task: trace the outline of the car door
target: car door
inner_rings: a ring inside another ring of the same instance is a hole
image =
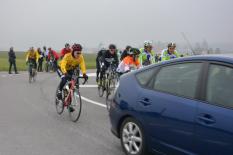
[[[210,63],[207,72],[206,81],[203,83],[206,83],[203,88],[204,92],[203,98],[205,101],[198,103],[198,112],[196,120],[197,124],[196,131],[196,139],[197,137],[196,146],[199,154],[212,154],[210,155],[219,154],[233,154],[233,67],[222,64]]]
[[[187,63],[175,64],[170,65],[161,67],[161,68],[150,82],[147,87],[143,86],[141,89],[139,98],[138,99],[139,105],[138,109],[140,109],[143,119],[147,124],[146,130],[149,134],[150,143],[155,151],[167,152],[169,149],[169,153],[181,152],[186,153],[192,153],[194,149],[194,126],[197,109],[197,101],[194,100],[196,95],[196,90],[199,80],[203,63],[199,62],[192,63],[187,61]]]

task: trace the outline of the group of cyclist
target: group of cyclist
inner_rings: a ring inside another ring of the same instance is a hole
[[[152,42],[150,41],[145,41],[144,43],[144,47],[140,49],[131,47],[132,46],[127,46],[125,50],[122,52],[118,51],[115,45],[114,44],[110,44],[108,49],[101,49],[98,53],[96,59],[96,65],[97,69],[96,76],[96,80],[98,83],[100,79],[101,81],[103,76],[104,75],[106,70],[109,66],[109,62],[107,61],[109,58],[113,58],[115,62],[111,62],[116,66],[116,70],[119,74],[120,75],[125,73],[131,70],[132,69],[136,69],[156,63],[162,61],[170,60],[182,56],[177,52],[175,43],[169,43],[166,49],[165,49],[160,53],[162,54],[155,54],[155,52],[151,49],[153,49]]]
[[[62,96],[61,93],[62,89],[68,80],[70,80],[74,70],[75,69],[79,66],[82,72],[83,76],[83,77],[86,81],[89,78],[86,74],[86,68],[84,58],[82,54],[82,46],[79,44],[74,44],[71,48],[68,43],[66,43],[64,48],[61,50],[60,54],[57,54],[57,52],[51,48],[48,48],[48,52],[46,48],[47,47],[43,47],[44,52],[42,52],[39,47],[36,51],[32,46],[26,53],[26,64],[30,64],[29,63],[33,64],[33,68],[39,70],[37,71],[42,71],[42,63],[44,58],[47,62],[52,61],[54,65],[55,69],[60,77],[61,77],[61,81],[59,85],[59,89],[57,95],[57,96],[60,100]],[[59,59],[60,61],[59,65],[57,64]],[[29,74],[31,74],[30,71],[32,70],[29,70]],[[38,67],[37,63],[38,64],[40,65]]]
[[[42,72],[43,70],[43,66],[42,68],[43,64],[43,63],[45,59],[45,64],[47,64],[51,61],[52,62],[55,69],[57,68],[57,62],[59,58],[59,56],[56,51],[51,48],[49,48],[47,49],[44,45],[43,50],[43,51],[39,48],[35,50],[34,47],[30,47],[28,51],[26,53],[26,63],[29,64],[27,63],[32,63],[34,64],[33,67],[35,69],[39,72]],[[45,66],[45,69],[48,73],[48,69],[47,71]]]
[[[101,49],[98,53],[96,59],[96,66],[97,70],[96,75],[96,80],[97,82],[102,79],[105,74],[106,70],[109,68],[110,64],[114,66],[116,70],[120,75],[125,73],[129,71],[133,68],[136,69],[153,64],[160,61],[164,61],[180,57],[180,56],[176,50],[176,43],[169,43],[168,48],[163,50],[160,56],[155,54],[153,50],[152,41],[144,41],[144,47],[140,49],[131,47],[132,46],[127,46],[123,52],[118,51],[116,45],[112,44],[109,45],[108,49]],[[36,50],[32,47],[27,51],[26,62],[34,64],[34,68],[39,70],[37,71],[42,71],[42,65],[44,58],[47,62],[52,60],[58,74],[61,78],[61,81],[59,85],[59,89],[57,95],[57,99],[62,99],[62,90],[67,81],[71,79],[74,70],[79,66],[82,72],[84,79],[87,80],[88,78],[86,71],[86,67],[83,55],[82,54],[82,46],[79,44],[74,44],[71,48],[68,42],[59,54],[51,48],[46,49],[46,47],[43,47],[43,51],[39,48]],[[61,60],[58,66],[57,64],[58,60]]]

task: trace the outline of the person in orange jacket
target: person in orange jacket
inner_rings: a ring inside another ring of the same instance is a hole
[[[140,64],[139,59],[140,50],[136,48],[131,48],[129,52],[128,53],[129,55],[125,57],[119,65],[117,69],[117,72],[121,73],[125,73],[130,71],[131,70],[140,68]]]

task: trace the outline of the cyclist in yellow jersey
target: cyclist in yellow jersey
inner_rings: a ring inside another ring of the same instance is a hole
[[[59,89],[57,95],[57,97],[60,101],[62,98],[62,93],[61,93],[64,86],[69,79],[70,81],[72,74],[73,76],[73,71],[79,66],[82,72],[83,76],[87,81],[88,77],[86,74],[86,67],[85,63],[84,58],[81,52],[82,50],[82,46],[79,44],[74,44],[72,47],[72,52],[65,55],[61,61],[57,71],[59,76],[61,77],[61,81],[59,85]]]
[[[26,64],[31,63],[35,64],[33,66],[33,68],[37,69],[35,68],[37,68],[37,64],[39,57],[39,55],[37,51],[33,49],[35,48],[31,47],[26,53]]]

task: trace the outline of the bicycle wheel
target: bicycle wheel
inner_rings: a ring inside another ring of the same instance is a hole
[[[29,83],[33,82],[32,81],[32,77],[29,72]]]
[[[45,66],[45,71],[48,72],[48,63],[46,61]]]
[[[33,82],[36,82],[36,75],[37,77],[36,69],[32,69],[32,76]]]
[[[79,92],[79,90],[75,89],[72,96],[71,103],[69,106],[69,114],[70,118],[73,122],[77,122],[81,114],[82,105],[81,96]]]
[[[98,91],[99,97],[103,97],[104,93],[104,91],[105,87],[104,89],[105,83],[105,79],[102,79],[100,82],[99,86],[98,84]]]
[[[113,93],[115,89],[115,80],[114,79],[110,79],[109,81],[108,79],[108,86],[106,98],[106,107],[108,111],[110,110],[110,106],[114,96],[114,93]]]
[[[28,78],[30,84],[32,81],[32,69],[29,63],[28,68],[28,72],[29,80]]]
[[[58,99],[57,97],[57,93],[59,88],[59,86],[56,91],[55,100],[55,104],[57,113],[60,115],[63,113],[64,109],[64,105],[63,101]]]
[[[50,62],[48,65],[48,72],[51,73],[52,67]]]

